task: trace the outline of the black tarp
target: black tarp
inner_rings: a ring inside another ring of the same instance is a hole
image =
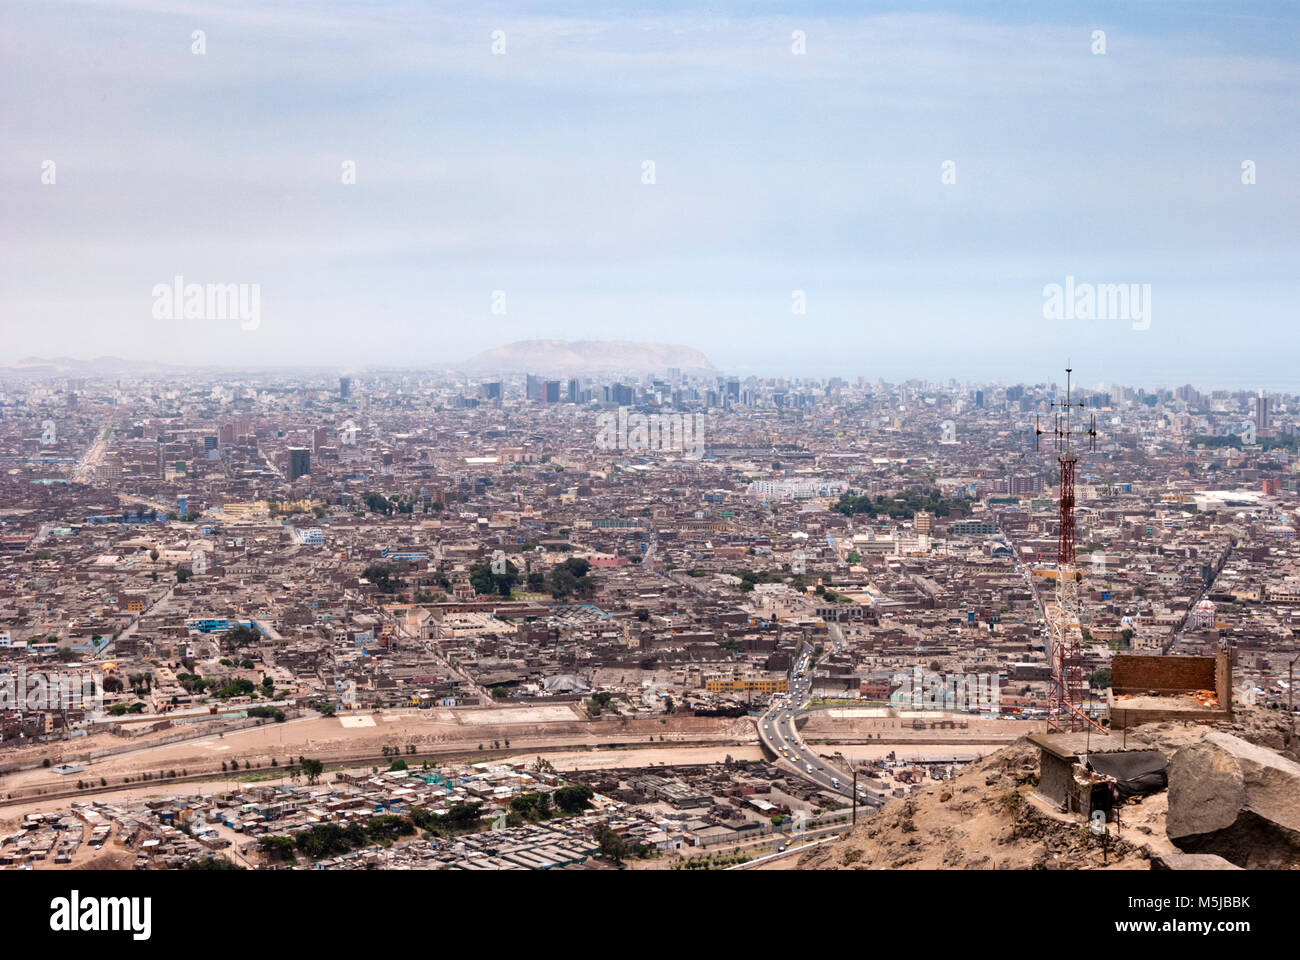
[[[1121,799],[1156,792],[1167,787],[1167,759],[1160,750],[1139,750],[1088,755],[1088,767],[1100,774],[1115,778]]]

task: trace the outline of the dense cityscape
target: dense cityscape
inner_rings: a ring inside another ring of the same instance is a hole
[[[8,680],[57,675],[72,692],[41,701],[29,678],[2,716],[5,824],[0,865],[167,869],[220,860],[240,868],[693,869],[745,865],[842,835],[1025,736],[1049,730],[1060,463],[1040,431],[1066,393],[1065,375],[1018,384],[740,378],[700,370],[480,377],[444,372],[209,372],[59,376],[47,364],[9,371],[3,381],[0,654]],[[1116,655],[1228,656],[1241,711],[1289,709],[1300,600],[1296,397],[1264,393],[1077,386],[1070,395],[1097,438],[1080,452],[1076,486],[1084,710],[1095,726],[1143,703],[1111,689]]]

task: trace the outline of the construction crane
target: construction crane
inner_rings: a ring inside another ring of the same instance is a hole
[[[1053,436],[1060,467],[1060,486],[1056,589],[1056,615],[1052,623],[1050,659],[1051,671],[1048,718],[1051,729],[1072,731],[1082,729],[1089,720],[1083,710],[1082,630],[1080,618],[1079,583],[1082,574],[1075,568],[1075,470],[1077,459],[1072,442],[1074,437],[1087,438],[1090,450],[1095,450],[1096,428],[1094,414],[1086,430],[1072,426],[1072,409],[1085,407],[1085,403],[1072,401],[1072,368],[1066,367],[1067,387],[1065,400],[1051,402],[1055,411],[1053,428],[1048,431],[1041,429],[1036,416],[1034,449],[1038,449],[1038,438],[1046,432]]]

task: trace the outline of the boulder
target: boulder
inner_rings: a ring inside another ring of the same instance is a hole
[[[1237,870],[1241,868],[1219,856],[1212,854],[1191,854],[1175,852],[1165,852],[1153,856],[1150,867],[1154,870]]]
[[[1166,828],[1170,840],[1184,852],[1216,855],[1246,869],[1273,869],[1300,866],[1300,765],[1270,750],[1222,732],[1208,732],[1201,741],[1180,748],[1170,761]]]

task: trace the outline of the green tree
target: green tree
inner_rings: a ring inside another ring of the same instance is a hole
[[[309,784],[314,785],[319,782],[319,778],[323,772],[323,763],[316,759],[300,757],[299,760],[302,771],[306,776]]]
[[[575,784],[562,787],[555,791],[553,797],[555,805],[562,811],[568,814],[575,814],[587,809],[594,794],[593,788],[585,784]]]
[[[521,582],[519,571],[513,562],[506,560],[504,573],[493,573],[491,562],[486,562],[473,566],[470,571],[470,581],[477,593],[486,595],[496,593],[505,597],[510,596],[512,589]]]
[[[595,835],[598,842],[601,854],[615,863],[621,865],[630,852],[626,841],[607,825],[602,823],[597,826]]]

